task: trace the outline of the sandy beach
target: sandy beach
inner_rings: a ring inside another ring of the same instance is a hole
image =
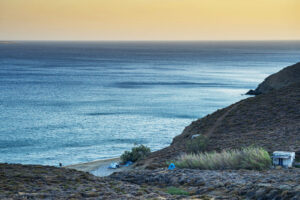
[[[75,169],[81,171],[88,172],[96,176],[101,176],[101,177],[110,175],[111,174],[115,172],[126,171],[124,170],[129,170],[131,169],[130,165],[129,167],[122,167],[115,169],[109,169],[108,166],[112,163],[116,162],[120,162],[120,158],[111,158],[113,159],[109,159],[97,160],[89,162],[76,164],[64,166],[66,168]]]

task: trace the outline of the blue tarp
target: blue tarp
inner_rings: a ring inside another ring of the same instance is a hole
[[[127,161],[124,166],[127,166],[125,167],[132,165],[134,163],[130,161]]]
[[[176,168],[174,163],[171,163],[168,168],[170,170],[172,170]]]

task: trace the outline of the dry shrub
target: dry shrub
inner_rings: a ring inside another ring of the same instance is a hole
[[[240,150],[225,150],[219,153],[217,152],[213,152],[193,154],[184,154],[179,156],[177,160],[173,161],[176,166],[180,168],[186,168],[207,169],[211,170],[232,169],[249,169],[262,170],[270,167],[271,163],[271,159],[267,151],[262,148],[252,147],[247,147],[249,148],[244,148]]]

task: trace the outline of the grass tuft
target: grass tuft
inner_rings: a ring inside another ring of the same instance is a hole
[[[249,169],[262,170],[271,167],[271,159],[267,151],[262,148],[252,147],[247,147],[249,148],[244,148],[240,150],[233,150],[223,151],[219,153],[215,152],[193,154],[185,154],[180,156],[177,160],[173,161],[177,168],[185,168],[206,169],[211,170],[234,169]]]
[[[186,195],[186,196],[190,195],[189,192],[186,191],[182,189],[175,187],[171,186],[173,187],[168,187],[166,191],[168,193],[172,195]]]

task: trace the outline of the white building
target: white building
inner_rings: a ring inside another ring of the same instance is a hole
[[[275,166],[292,167],[293,163],[295,159],[295,152],[276,151],[274,152],[273,153],[272,159],[273,161],[273,165]]]

